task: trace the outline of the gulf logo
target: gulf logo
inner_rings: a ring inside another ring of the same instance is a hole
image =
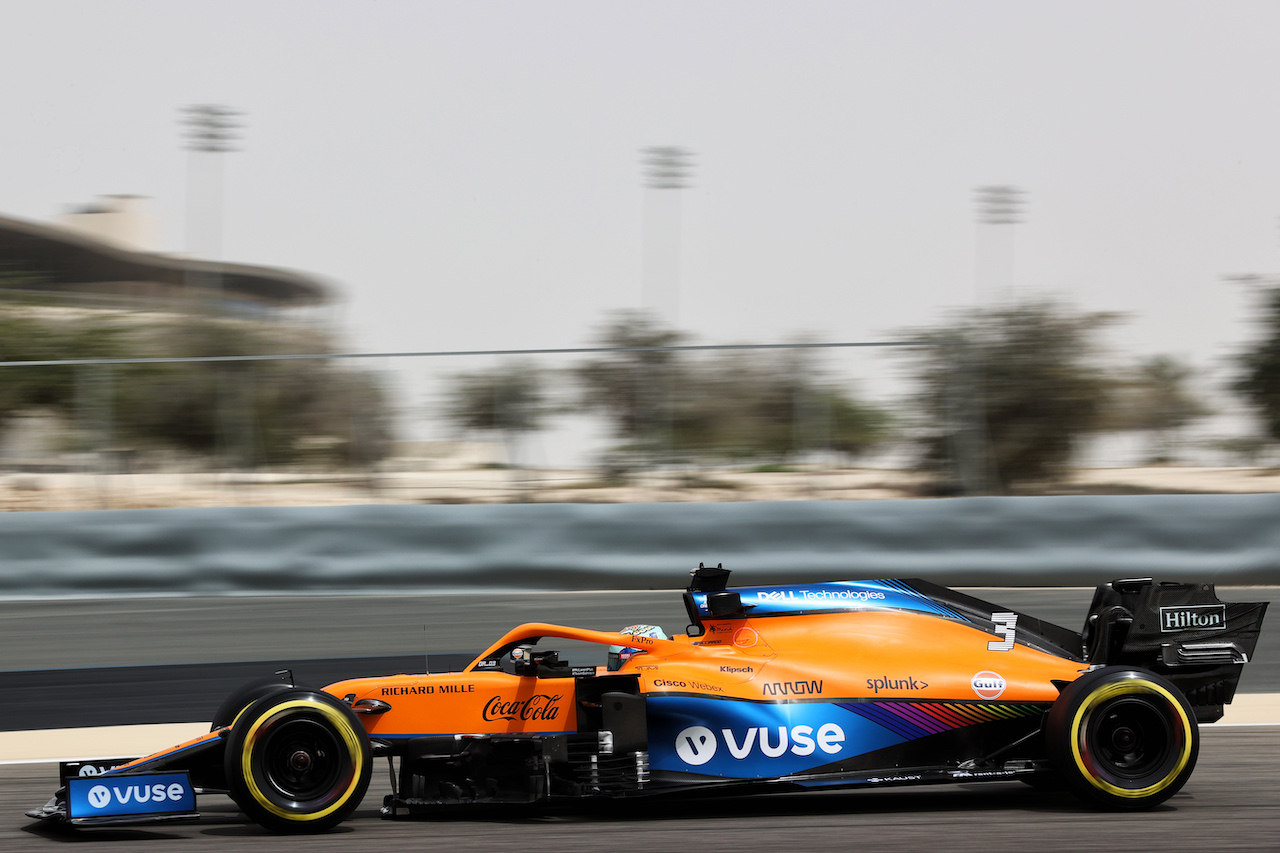
[[[993,700],[1001,696],[1007,687],[1007,682],[1000,674],[990,671],[982,671],[975,674],[971,680],[971,685],[976,695],[983,699]]]

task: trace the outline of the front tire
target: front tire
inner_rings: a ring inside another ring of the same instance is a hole
[[[1088,673],[1066,687],[1049,713],[1046,731],[1051,758],[1062,781],[1083,800],[1108,808],[1124,810],[1149,809],[1180,791],[1195,767],[1199,743],[1198,727],[1191,708],[1179,690],[1166,679],[1146,670],[1111,667]]]
[[[372,765],[369,738],[355,714],[346,705],[328,694],[302,689],[290,689],[258,699],[244,711],[234,725],[226,747],[224,766],[231,796],[249,817],[271,831],[297,833],[323,832],[341,823],[358,807],[368,787]]]
[[[210,732],[234,724],[240,714],[256,701],[265,696],[289,689],[295,685],[285,682],[279,674],[259,678],[244,684],[223,701],[213,715],[210,726]]]

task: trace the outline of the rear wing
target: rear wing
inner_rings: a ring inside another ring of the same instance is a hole
[[[1244,663],[1252,659],[1268,603],[1221,602],[1211,584],[1170,583],[1145,578],[1114,581],[1097,586],[1082,635],[1086,660],[1091,664],[1139,666],[1165,675],[1186,695],[1200,722],[1212,722],[1221,718],[1224,705],[1232,702]]]

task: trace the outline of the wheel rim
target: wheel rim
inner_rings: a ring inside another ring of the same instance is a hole
[[[318,720],[307,716],[298,715],[274,722],[269,721],[262,742],[261,776],[266,785],[282,800],[292,807],[300,807],[324,801],[341,791],[343,765],[341,744],[330,729]]]
[[[241,761],[241,770],[248,796],[275,818],[294,823],[309,823],[323,820],[356,801],[352,797],[364,793],[362,779],[367,781],[365,759],[358,736],[340,711],[310,698],[300,698],[282,703],[253,722],[245,733]]]
[[[1192,751],[1192,723],[1174,697],[1161,686],[1142,679],[1127,679],[1103,686],[1081,708],[1072,727],[1072,741],[1074,757],[1090,785],[1115,797],[1136,800],[1156,795],[1173,784],[1190,762]]]
[[[1096,770],[1117,780],[1136,781],[1148,778],[1164,766],[1174,752],[1179,739],[1167,714],[1162,713],[1147,700],[1127,697],[1107,703],[1092,714],[1084,735],[1093,748],[1089,751],[1094,757]]]

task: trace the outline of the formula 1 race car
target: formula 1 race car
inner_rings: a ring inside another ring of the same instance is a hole
[[[360,678],[315,690],[294,686],[288,673],[247,685],[218,708],[207,736],[86,776],[65,765],[63,785],[46,805],[27,815],[82,826],[195,818],[197,795],[227,793],[249,817],[273,831],[314,832],[332,828],[349,816],[365,796],[375,756],[387,757],[394,784],[380,811],[385,818],[427,814],[446,806],[645,796],[701,791],[725,793],[1011,779],[1059,782],[1096,806],[1121,809],[1148,809],[1178,792],[1193,771],[1199,747],[1198,723],[1219,720],[1255,647],[1267,603],[1222,603],[1211,585],[1119,580],[1098,586],[1081,634],[921,580],[874,580],[727,589],[728,570],[699,566],[683,598],[691,623],[686,634],[667,638],[659,628],[638,626],[615,633],[529,623],[509,632],[459,672]],[[579,666],[560,658],[574,644],[598,651],[607,663]]]

